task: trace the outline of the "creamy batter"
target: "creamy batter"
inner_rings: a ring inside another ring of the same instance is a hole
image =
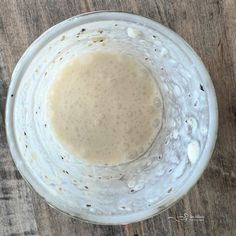
[[[116,165],[136,158],[148,149],[155,138],[161,126],[162,112],[162,99],[158,88],[152,75],[147,68],[135,59],[130,56],[117,53],[107,52],[94,52],[73,59],[68,63],[58,72],[58,76],[50,88],[48,99],[48,107],[50,122],[54,134],[57,139],[68,151],[81,160],[94,164],[103,164]]]

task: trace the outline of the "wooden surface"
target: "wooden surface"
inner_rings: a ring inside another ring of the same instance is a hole
[[[125,235],[130,236],[153,235],[236,235],[236,114],[236,0],[136,0],[67,0],[0,0],[0,235],[41,235],[70,236],[77,235],[88,236],[92,235],[99,236]],[[169,27],[182,36],[197,52],[202,58],[210,73],[217,93],[220,117],[219,122],[219,134],[215,151],[209,165],[200,180],[185,197],[167,211],[149,220],[125,226],[106,226],[90,225],[68,217],[51,208],[38,196],[30,189],[14,166],[6,141],[4,122],[6,94],[14,67],[24,51],[40,34],[53,25],[67,18],[83,12],[102,9],[117,10],[137,13],[154,19]],[[193,216],[199,215],[204,217],[204,221],[191,221],[188,217],[186,222],[182,220],[178,222],[167,217],[175,217],[184,216],[184,212]]]

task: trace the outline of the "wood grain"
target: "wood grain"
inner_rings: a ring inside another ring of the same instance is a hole
[[[125,235],[130,236],[159,235],[236,235],[236,106],[236,0],[203,0],[199,1],[189,0],[122,0],[113,1],[109,0],[12,0],[0,0],[0,235],[9,235],[13,236],[28,235],[71,236],[75,235],[88,236],[92,235],[99,236]],[[83,12],[102,9],[117,10],[137,13],[154,19],[169,27],[182,36],[197,52],[203,60],[211,75],[217,94],[220,115],[219,124],[219,133],[216,147],[212,158],[202,177],[187,195],[170,209],[157,216],[145,221],[125,226],[103,226],[87,224],[68,217],[51,208],[38,196],[33,192],[23,180],[13,164],[6,140],[4,122],[6,94],[14,67],[25,49],[43,32],[51,26],[65,19]],[[204,216],[204,222],[195,221],[176,222],[167,218],[182,215],[185,213]]]

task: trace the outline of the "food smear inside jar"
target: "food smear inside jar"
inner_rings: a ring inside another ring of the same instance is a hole
[[[157,135],[162,123],[162,98],[159,89],[151,72],[139,61],[131,56],[113,52],[104,52],[99,51],[90,53],[72,59],[58,72],[57,77],[50,87],[48,95],[48,111],[50,124],[55,138],[71,154],[82,161],[90,164],[101,165],[115,165],[127,162],[137,158],[145,152],[153,142]]]

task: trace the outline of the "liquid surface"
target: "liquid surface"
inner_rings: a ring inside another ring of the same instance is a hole
[[[158,88],[151,74],[146,67],[129,56],[121,54],[117,54],[109,52],[97,52],[81,56],[72,60],[68,63],[59,71],[58,76],[51,86],[48,97],[48,106],[50,122],[54,134],[58,141],[71,153],[81,160],[94,164],[106,164],[113,165],[122,163],[136,158],[148,149],[148,148],[154,140],[161,126],[162,112],[162,99]]]

